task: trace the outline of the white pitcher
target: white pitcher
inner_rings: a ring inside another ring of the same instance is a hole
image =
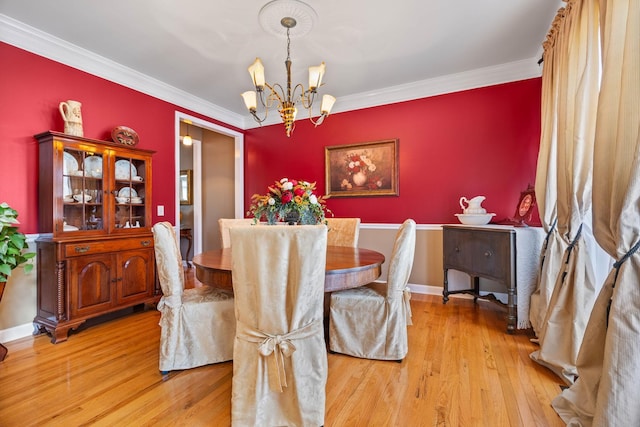
[[[464,214],[486,214],[486,209],[482,208],[481,203],[487,198],[484,196],[478,196],[468,199],[464,196],[460,198],[459,203],[462,209]],[[465,207],[464,203],[467,203],[468,207]]]
[[[82,104],[80,102],[72,100],[68,100],[60,103],[59,108],[61,114],[64,121],[64,133],[71,135],[83,137],[83,126],[81,112],[81,108]]]

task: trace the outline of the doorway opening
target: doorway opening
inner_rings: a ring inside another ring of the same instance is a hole
[[[185,204],[180,205],[180,170],[191,170],[192,184],[192,203],[186,211],[191,213],[189,227],[192,231],[192,249],[189,258],[211,246],[211,241],[218,233],[216,220],[214,225],[210,218],[204,218],[212,200],[232,208],[233,215],[237,218],[244,218],[244,171],[243,167],[244,151],[244,134],[187,114],[177,111],[175,115],[175,186],[176,225],[179,229],[184,225],[181,219],[181,211],[185,211]],[[225,169],[227,173],[225,191],[211,184],[217,180],[209,175],[211,171]],[[188,132],[194,142],[190,150],[183,150],[180,136],[185,134],[186,123],[189,123]],[[216,145],[220,140],[232,145],[220,154],[210,154],[212,150],[216,152]],[[220,199],[210,192],[222,191]]]

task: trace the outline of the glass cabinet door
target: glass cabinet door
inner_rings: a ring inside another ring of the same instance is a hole
[[[124,157],[115,155],[114,174],[115,182],[114,193],[115,197],[114,228],[118,229],[125,228],[136,228],[148,226],[145,224],[146,170],[146,163],[144,159],[132,157]]]
[[[103,156],[98,153],[65,147],[63,151],[62,196],[63,216],[62,232],[73,232],[91,230],[104,230],[104,216],[103,193],[104,189],[103,174],[104,163]]]

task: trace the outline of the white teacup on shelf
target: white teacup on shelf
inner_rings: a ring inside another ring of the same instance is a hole
[[[140,182],[143,181],[143,178],[140,176],[134,176],[133,178],[132,176],[132,181],[136,181]]]
[[[116,201],[119,203],[127,203],[129,202],[129,198],[125,197],[116,197]]]
[[[73,199],[74,199],[79,202],[88,202],[93,198],[89,195],[84,193],[74,194]]]

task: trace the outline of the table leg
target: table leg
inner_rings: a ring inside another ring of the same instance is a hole
[[[188,268],[192,268],[192,264],[189,258],[192,249],[193,237],[190,229],[181,229],[180,233],[180,237],[186,238],[188,242],[188,246],[187,251],[185,256],[186,258],[186,263]]]
[[[188,246],[186,255],[187,267],[190,268],[191,268],[192,265],[189,257],[192,249],[192,240],[193,240],[191,235],[190,235],[187,237],[188,241]]]
[[[448,294],[449,296],[448,287],[448,269],[444,269],[444,274],[443,293],[443,304],[447,303],[449,299]]]

